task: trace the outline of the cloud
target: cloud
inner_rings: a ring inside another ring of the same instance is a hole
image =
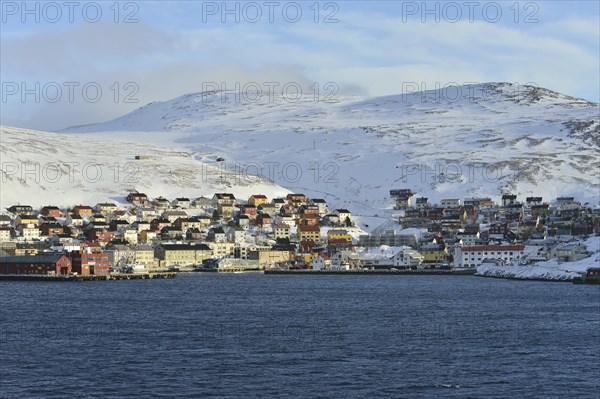
[[[86,101],[80,91],[73,102],[32,101],[30,96],[23,102],[18,94],[3,102],[2,123],[48,130],[112,119],[149,102],[165,100],[187,93],[201,91],[205,82],[226,83],[228,87],[238,82],[298,82],[302,84],[336,82],[340,88],[339,94],[385,95],[399,93],[403,82],[425,83],[428,89],[436,84],[495,81],[533,82],[551,89],[597,101],[599,88],[598,24],[595,18],[573,17],[525,26],[513,24],[492,24],[481,21],[455,23],[422,23],[416,19],[404,23],[401,16],[380,12],[350,10],[339,15],[341,21],[336,24],[222,24],[178,26],[167,18],[133,24],[115,24],[105,23],[58,26],[46,31],[38,29],[3,32],[0,44],[2,82],[25,83],[29,88],[38,81],[42,87],[49,82],[79,82],[78,91],[87,83],[96,82],[104,93],[98,102]],[[125,102],[125,96],[129,94],[138,102]],[[186,8],[180,5],[177,9],[178,15],[185,13]]]

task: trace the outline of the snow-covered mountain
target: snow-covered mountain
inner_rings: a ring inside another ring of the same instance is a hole
[[[296,101],[283,96],[249,95],[227,92],[189,94],[164,102],[152,103],[120,118],[104,123],[70,128],[65,132],[90,133],[105,139],[127,135],[132,140],[163,146],[178,146],[192,153],[198,161],[212,162],[217,157],[225,158],[224,166],[230,170],[262,175],[291,190],[325,198],[335,206],[344,206],[359,214],[372,215],[392,206],[389,189],[408,188],[432,200],[478,196],[490,196],[497,199],[505,191],[521,196],[539,194],[549,201],[561,195],[574,195],[585,202],[598,203],[600,195],[600,112],[597,104],[540,88],[503,83],[490,83],[369,99],[354,97],[315,98],[307,95]]]
[[[256,95],[240,96],[230,92],[188,94],[169,101],[153,103],[110,122],[70,128],[61,134],[39,132],[3,127],[2,132],[3,207],[7,202],[56,203],[88,202],[105,199],[121,200],[124,193],[132,189],[144,190],[151,195],[199,195],[226,190],[245,196],[259,192],[272,196],[285,193],[287,189],[326,199],[332,207],[347,207],[360,216],[388,216],[393,203],[389,195],[390,188],[410,188],[433,201],[450,197],[490,196],[496,199],[505,191],[523,196],[537,194],[549,200],[561,195],[574,195],[585,202],[598,203],[600,196],[600,113],[598,105],[544,89],[503,83],[491,83],[370,99],[335,96],[333,100],[305,95],[297,101],[278,95],[271,97],[264,93],[258,101]],[[22,179],[20,174],[29,161],[43,165],[54,162],[99,163],[103,174],[97,183],[93,175],[94,169],[75,169],[74,181],[67,180],[67,168],[63,166],[63,180],[51,183],[51,169],[40,170],[40,182]],[[134,161],[134,155],[150,155],[148,160]],[[17,163],[18,170],[6,169],[10,163]],[[115,179],[115,163],[119,163],[119,176]],[[136,180],[126,179],[134,171]],[[215,162],[221,156],[225,161]]]
[[[19,203],[35,206],[51,205],[70,206],[77,204],[94,204],[104,201],[125,202],[124,197],[129,191],[138,190],[154,197],[162,195],[170,199],[180,196],[191,196],[211,195],[215,192],[231,192],[243,198],[258,192],[266,192],[285,196],[289,191],[259,177],[232,174],[196,160],[180,148],[160,147],[142,143],[136,139],[127,141],[122,138],[103,139],[98,137],[67,135],[6,127],[2,126],[0,130],[1,187],[0,194],[0,209]],[[138,155],[149,159],[136,160]]]

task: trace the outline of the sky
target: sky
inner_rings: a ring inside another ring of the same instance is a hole
[[[207,1],[177,1],[163,2],[141,1],[85,1],[27,2],[2,0],[0,34],[0,124],[49,131],[55,131],[71,126],[110,120],[151,102],[167,100],[188,93],[220,88],[255,87],[275,91],[298,84],[306,90],[318,88],[323,95],[334,90],[338,95],[381,96],[401,93],[409,88],[433,89],[450,85],[496,81],[532,84],[596,102],[600,100],[600,7],[597,1],[296,1],[217,2]]]

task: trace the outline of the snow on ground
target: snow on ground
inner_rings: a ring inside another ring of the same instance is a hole
[[[583,273],[590,267],[596,267],[600,266],[600,236],[594,236],[583,242],[592,256],[576,262],[567,262],[559,263],[557,259],[553,259],[533,265],[521,266],[481,266],[477,268],[477,273],[482,276],[506,278],[527,279],[564,280],[571,280],[575,277],[579,277]]]
[[[91,202],[101,200],[122,201],[123,193],[134,188],[153,196],[186,196],[209,195],[216,191],[230,191],[242,198],[260,192],[270,197],[292,191],[327,200],[330,209],[348,208],[362,229],[369,230],[394,217],[389,189],[409,188],[433,202],[446,198],[489,196],[497,201],[506,190],[520,196],[541,195],[547,202],[563,195],[573,195],[584,203],[599,204],[600,180],[598,105],[545,90],[498,83],[458,87],[459,97],[435,91],[366,99],[337,96],[334,103],[308,98],[295,102],[279,97],[264,96],[254,103],[223,99],[222,93],[193,93],[163,102],[152,103],[120,118],[104,123],[67,129],[62,135],[9,128],[2,128],[1,148],[3,179],[2,206],[10,202],[29,202],[33,205]],[[68,183],[22,181],[6,170],[4,162],[97,162],[102,166],[103,178],[92,182],[80,177]],[[116,183],[111,168],[117,161],[123,168]],[[136,154],[151,154],[151,160],[131,163]],[[134,184],[126,178],[133,171],[140,179]],[[226,160],[217,164],[219,156]]]
[[[126,136],[106,140],[99,137],[55,134],[0,126],[0,144],[2,188],[0,192],[0,210],[15,204],[26,204],[36,207],[51,205],[66,207],[81,204],[93,205],[99,202],[110,202],[123,203],[128,192],[137,190],[153,197],[163,196],[171,200],[177,197],[188,197],[211,196],[216,192],[232,192],[236,197],[247,198],[253,194],[264,194],[270,196],[285,196],[290,191],[259,177],[236,174],[219,170],[215,163],[209,164],[198,161],[190,154],[180,148],[145,144]],[[148,160],[135,160],[136,155],[149,156]]]
[[[67,132],[111,139],[124,136],[158,146],[181,147],[200,162],[211,162],[218,157],[224,157],[226,170],[263,176],[290,190],[327,200],[331,209],[346,208],[359,217],[379,216],[387,220],[393,213],[389,189],[410,188],[434,202],[444,198],[459,198],[485,196],[498,200],[504,190],[523,197],[536,194],[549,201],[563,195],[574,195],[583,202],[598,204],[600,188],[599,180],[598,137],[600,126],[598,105],[546,90],[494,83],[458,87],[459,95],[434,91],[368,99],[338,96],[336,103],[303,99],[297,102],[266,96],[255,102],[223,101],[222,93],[202,93],[190,94],[168,101],[150,104],[122,117],[106,123],[70,128]],[[359,224],[363,227],[381,224],[360,219]]]

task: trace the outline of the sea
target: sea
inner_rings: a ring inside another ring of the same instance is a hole
[[[504,280],[467,276],[406,276],[264,275],[260,273],[180,273],[175,279],[98,282],[0,282],[0,398],[433,398],[600,398],[600,287],[564,283]]]

